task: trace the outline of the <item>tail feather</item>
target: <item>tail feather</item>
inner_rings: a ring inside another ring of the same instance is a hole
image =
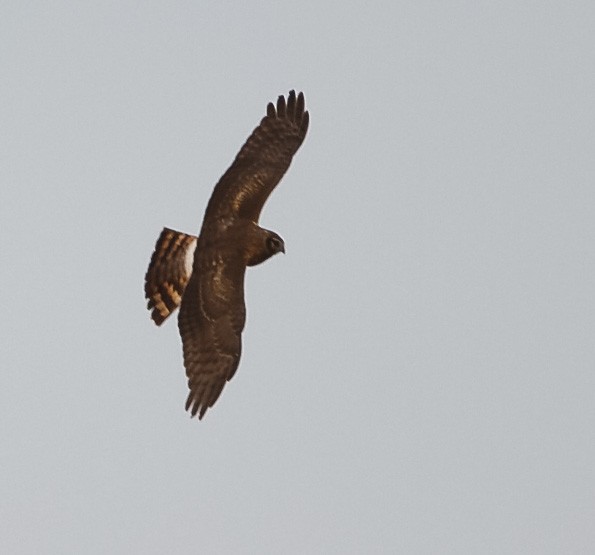
[[[176,231],[168,228],[164,228],[157,241],[145,278],[145,296],[148,301],[147,307],[151,312],[151,317],[159,327],[165,320],[180,304],[184,290],[192,273],[193,257],[197,242],[197,237]]]

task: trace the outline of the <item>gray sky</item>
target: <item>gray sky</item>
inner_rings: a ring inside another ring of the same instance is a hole
[[[0,220],[2,227],[0,292],[3,309],[0,386],[1,456],[0,489],[1,553],[595,553],[595,188],[595,8],[591,2],[302,2],[20,2],[4,2],[0,19]],[[212,187],[265,112],[266,103],[293,88],[304,91],[311,118],[310,132],[287,175],[266,206],[260,223],[284,236],[288,253],[249,271],[246,286],[248,316],[241,367],[202,422],[189,419],[183,408],[187,390],[176,321],[156,329],[145,308],[142,277],[161,226],[197,233]]]

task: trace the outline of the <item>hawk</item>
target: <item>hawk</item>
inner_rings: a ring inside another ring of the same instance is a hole
[[[145,278],[145,294],[152,319],[159,327],[179,305],[178,327],[182,339],[184,360],[189,390],[185,409],[200,419],[217,400],[226,384],[237,370],[241,353],[241,335],[245,324],[244,279],[246,268],[263,262],[277,253],[285,251],[284,241],[279,235],[258,225],[260,213],[268,197],[284,175],[307,133],[309,118],[303,94],[291,90],[287,98],[279,96],[276,105],[269,103],[266,114],[242,147],[231,165],[217,183],[206,208],[201,229],[198,237],[167,228],[163,229],[157,241]]]

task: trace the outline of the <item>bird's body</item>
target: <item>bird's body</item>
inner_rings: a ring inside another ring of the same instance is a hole
[[[241,352],[241,334],[245,325],[244,280],[246,267],[260,264],[278,252],[284,252],[284,242],[276,233],[259,227],[258,220],[264,203],[287,169],[293,156],[305,138],[309,119],[304,107],[304,96],[291,91],[286,102],[283,96],[279,97],[276,108],[271,102],[267,108],[267,114],[250,136],[227,171],[218,182],[209,201],[198,238],[165,228],[158,239],[145,279],[145,294],[155,323],[159,325],[180,305],[178,324],[183,344],[184,360],[190,391],[185,408],[201,418],[218,398],[226,382],[232,378],[239,364]]]

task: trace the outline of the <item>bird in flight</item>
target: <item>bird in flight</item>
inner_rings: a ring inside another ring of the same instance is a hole
[[[186,410],[200,419],[219,397],[224,386],[233,376],[238,366],[241,353],[241,335],[245,324],[244,279],[246,268],[263,262],[278,252],[285,252],[283,239],[277,234],[258,226],[260,213],[268,197],[284,175],[307,133],[309,118],[303,95],[292,90],[287,97],[279,96],[276,105],[269,103],[266,114],[242,147],[231,165],[217,183],[207,206],[198,237],[164,227],[157,241],[145,278],[145,294],[152,319],[158,327],[179,306],[178,326],[183,345],[184,362],[189,388]]]

